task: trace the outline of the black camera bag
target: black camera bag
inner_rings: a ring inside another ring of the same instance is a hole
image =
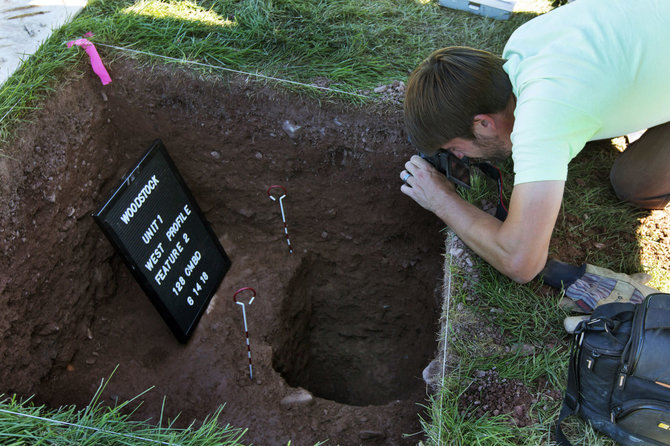
[[[556,427],[557,445],[566,446],[572,445],[562,432],[561,423],[570,415],[576,414],[591,424],[593,428],[607,435],[623,446],[635,445],[642,446],[670,445],[670,294],[657,293],[647,296],[642,304],[622,303],[611,303],[596,307],[590,318],[578,324],[572,344],[568,374],[568,383],[562,407]]]

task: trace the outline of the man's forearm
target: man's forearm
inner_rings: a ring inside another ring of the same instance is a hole
[[[546,262],[551,235],[562,200],[564,181],[544,181],[515,185],[510,199],[508,216],[504,222],[500,221],[462,199],[456,192],[455,186],[423,159],[414,155],[406,165],[406,169],[401,174],[401,179],[405,182],[400,190],[420,205],[438,216],[472,249],[485,260],[502,273],[519,282],[529,282],[542,270]]]
[[[510,222],[504,223],[454,194],[450,194],[443,200],[443,205],[434,213],[453,230],[464,243],[487,262],[503,274],[518,282],[524,283],[532,280],[543,266],[546,260],[546,250],[538,251],[529,247],[515,237],[511,239],[505,236],[505,223],[509,226]]]

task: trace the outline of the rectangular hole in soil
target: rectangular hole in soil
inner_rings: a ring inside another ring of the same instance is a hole
[[[208,81],[165,69],[140,70],[128,62],[118,62],[110,68],[114,82],[103,88],[92,76],[70,82],[50,99],[31,125],[26,125],[11,153],[17,161],[0,160],[0,172],[8,174],[1,193],[12,203],[1,213],[3,250],[14,261],[2,263],[8,273],[1,282],[3,315],[0,319],[3,364],[12,364],[0,372],[0,392],[37,395],[37,402],[86,405],[102,379],[119,366],[102,396],[108,404],[129,399],[154,385],[135,417],[157,419],[166,394],[166,417],[179,416],[184,426],[226,404],[221,421],[250,429],[244,441],[260,444],[308,444],[327,439],[342,444],[415,444],[418,437],[404,438],[402,434],[420,432],[417,410],[426,397],[421,372],[434,356],[442,262],[441,222],[400,193],[399,171],[412,152],[403,135],[400,110],[348,106],[326,100],[317,101],[242,82]],[[155,138],[161,138],[233,263],[188,345],[179,345],[90,216]],[[247,310],[255,380],[249,380],[241,310],[231,299],[236,289],[253,286],[258,296]],[[288,191],[283,203],[294,253],[289,254],[278,202],[268,199],[268,186],[280,183]]]

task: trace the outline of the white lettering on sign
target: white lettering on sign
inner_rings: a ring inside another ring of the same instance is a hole
[[[175,220],[169,228],[166,234],[168,241],[172,241],[172,240],[178,233],[180,228],[184,224],[191,212],[187,203],[183,209],[175,219]]]
[[[184,272],[187,277],[191,277],[190,276],[195,268],[198,264],[201,258],[201,255],[199,251],[195,251],[189,262],[185,268]]]
[[[172,289],[173,292],[177,297],[179,294],[182,290],[186,282],[183,276],[179,276],[179,277],[175,283],[175,285]]]
[[[153,268],[158,262],[164,252],[164,249],[161,242],[157,246],[145,264],[145,266],[148,271],[152,271]]]
[[[156,187],[158,185],[159,181],[154,174],[143,187],[138,194],[133,200],[124,213],[120,217],[123,222],[127,225],[133,217],[145,202],[148,197],[151,193]]]
[[[166,278],[172,267],[176,262],[183,249],[180,242],[177,242],[175,246],[170,253],[160,269],[156,271],[155,280],[159,286]]]
[[[202,290],[202,285],[201,287],[200,283],[196,282],[196,284],[191,290],[191,291],[194,295],[198,296],[200,291]],[[205,285],[209,277],[205,270],[200,274],[199,280]],[[192,296],[188,295],[190,296],[187,296],[187,301],[188,305],[193,306],[195,302]]]
[[[150,225],[148,229],[147,229],[142,237],[142,239],[145,244],[149,244],[151,240],[156,233],[158,229],[158,224],[164,222],[159,214],[157,216]]]

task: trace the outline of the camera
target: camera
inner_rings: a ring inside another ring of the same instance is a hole
[[[447,179],[457,185],[467,189],[471,189],[471,178],[470,169],[471,165],[477,167],[488,177],[496,181],[498,188],[498,205],[496,211],[495,217],[501,221],[505,221],[508,212],[503,200],[503,181],[501,171],[495,166],[487,162],[475,162],[471,163],[467,157],[459,158],[447,151],[439,151],[436,155],[428,156],[420,152],[420,156],[431,164],[440,172],[446,175]]]
[[[431,164],[440,172],[446,175],[447,179],[456,184],[467,189],[471,188],[470,169],[470,163],[468,158],[464,157],[462,159],[457,157],[449,152],[443,151],[439,151],[436,155],[429,156],[419,152],[420,156]]]

